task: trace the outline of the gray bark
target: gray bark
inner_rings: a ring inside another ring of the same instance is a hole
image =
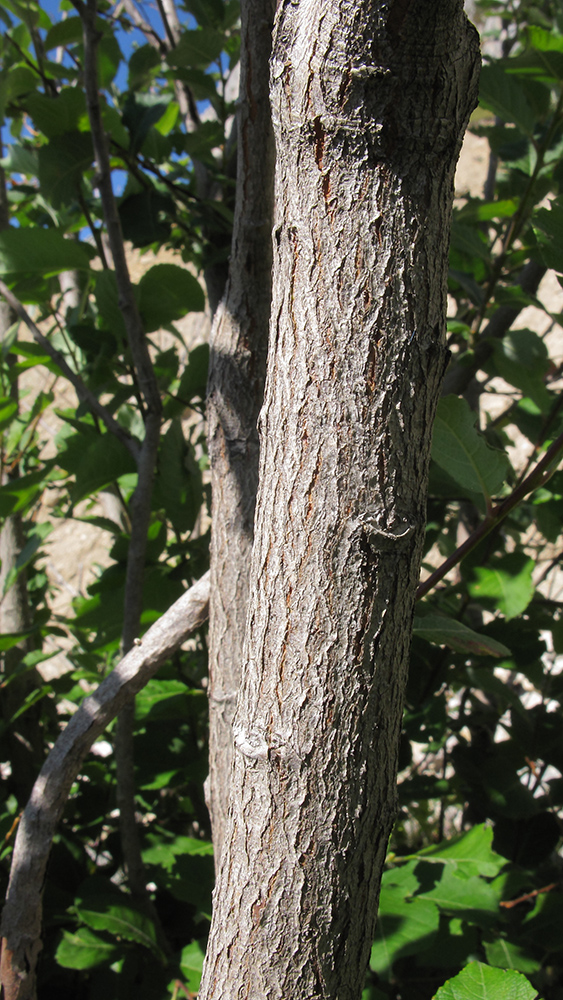
[[[477,101],[478,37],[465,18],[461,0],[282,0],[277,12],[273,46],[271,94],[277,157],[273,293],[267,382],[261,424],[261,458],[242,686],[233,728],[235,749],[228,818],[200,999],[355,1000],[360,996],[374,929],[381,874],[395,807],[396,762],[415,591],[419,573],[432,423],[445,365],[446,278],[454,167],[469,114]]]
[[[271,240],[275,151],[269,103],[269,61],[275,0],[243,0],[241,7],[241,70],[237,128],[238,132],[237,195],[228,285],[212,326],[207,408],[209,450],[212,479],[212,516],[209,703],[210,709],[210,772],[207,791],[217,866],[226,822],[232,747],[232,721],[240,679],[247,604],[259,451],[257,420],[263,398],[271,298]]]

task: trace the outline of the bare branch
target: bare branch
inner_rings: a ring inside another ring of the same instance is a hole
[[[29,315],[23,305],[5,284],[0,279],[0,293],[29,329],[37,343],[44,349],[46,354],[57,364],[63,374],[72,385],[77,393],[78,398],[87,404],[91,411],[97,415],[107,428],[128,450],[138,464],[140,455],[140,447],[136,441],[115,419],[105,408],[77,374],[70,367],[63,356],[41,332]]]
[[[4,1000],[30,1000],[35,994],[35,965],[41,945],[40,938],[43,883],[53,836],[64,809],[70,789],[90,748],[126,702],[144,687],[165,660],[174,654],[192,631],[207,619],[209,591],[209,573],[205,573],[147,632],[141,642],[133,647],[116,668],[82,704],[61,734],[40,772],[18,828],[6,904],[2,916],[2,954],[0,968],[0,980],[4,988]]]

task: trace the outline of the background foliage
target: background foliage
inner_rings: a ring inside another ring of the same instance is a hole
[[[487,142],[489,169],[483,195],[458,198],[452,229],[449,340],[452,355],[434,435],[425,571],[415,628],[401,752],[400,814],[392,840],[364,1000],[563,997],[561,855],[563,772],[561,547],[563,422],[561,318],[537,294],[545,274],[563,276],[563,7],[558,0],[483,2],[475,4],[486,57],[473,132]],[[152,623],[208,565],[208,530],[203,413],[208,349],[185,343],[176,325],[187,313],[205,309],[201,275],[213,301],[227,262],[233,202],[232,80],[239,49],[237,0],[189,0],[176,6],[100,2],[98,71],[120,221],[131,255],[168,248],[177,254],[149,265],[134,287],[162,399],[163,418],[149,528],[142,625]],[[136,464],[127,449],[83,402],[60,406],[64,374],[13,315],[3,332],[0,370],[2,451],[1,519],[21,533],[17,559],[3,566],[4,596],[19,588],[26,602],[21,624],[1,635],[3,716],[0,726],[0,877],[6,886],[15,825],[36,771],[69,712],[118,660]],[[214,867],[203,791],[206,763],[206,642],[204,629],[138,696],[135,712],[135,777],[150,900],[139,899],[126,885],[117,819],[112,729],[89,758],[72,792],[48,868],[40,997],[160,998],[196,993],[208,926]],[[71,4],[2,0],[0,104],[10,225],[0,232],[0,275],[73,370],[129,434],[143,439],[143,411],[106,239],[82,78],[84,52],[80,19]],[[106,533],[109,560],[67,614],[54,613],[55,585],[45,571],[45,542],[63,519],[86,519]],[[70,671],[45,681],[40,673],[51,656],[48,637],[67,642]],[[25,374],[39,364],[52,374],[48,391],[28,393]],[[46,452],[42,422],[53,412],[59,423],[55,454]],[[529,305],[544,312],[546,322],[528,324]]]

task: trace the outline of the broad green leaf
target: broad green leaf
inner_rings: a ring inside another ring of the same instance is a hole
[[[190,351],[186,367],[182,375],[176,395],[181,402],[188,406],[194,397],[205,398],[207,382],[209,361],[209,344],[203,344],[197,346]]]
[[[39,77],[31,69],[23,65],[11,68],[6,81],[6,97],[8,101],[12,101],[23,96],[35,92],[39,82]]]
[[[130,92],[126,101],[123,113],[123,122],[131,136],[132,150],[137,151],[141,147],[149,129],[157,123],[167,111],[170,102],[157,95],[147,94],[139,94]]]
[[[163,243],[169,237],[171,228],[171,220],[174,216],[174,204],[171,198],[158,192],[153,188],[149,187],[140,192],[123,199],[119,206],[119,212],[124,238],[132,243],[135,247],[143,248],[155,243]]]
[[[171,870],[176,862],[177,857],[185,855],[200,857],[213,857],[213,846],[211,842],[183,836],[179,836],[170,842],[162,840],[142,852],[143,860],[146,864],[156,865]]]
[[[115,272],[110,270],[103,270],[96,274],[95,295],[96,305],[104,326],[112,333],[115,338],[126,339],[126,331],[122,313],[119,304],[119,296]]]
[[[413,633],[420,636],[430,642],[440,645],[446,645],[458,652],[465,652],[477,655],[490,655],[498,658],[511,655],[506,646],[487,636],[477,633],[460,622],[438,615],[415,616]]]
[[[212,121],[208,122],[203,122],[199,128],[195,131],[181,136],[181,148],[193,158],[205,160],[212,160],[212,150],[220,146],[224,143],[224,129],[221,123]]]
[[[536,1000],[537,992],[523,975],[513,971],[506,971],[488,966],[479,962],[471,962],[456,976],[445,983],[435,994],[434,1000]]]
[[[185,704],[186,699],[194,693],[183,681],[152,679],[135,698],[135,714],[136,722],[144,719],[150,714],[160,718],[171,717],[181,718],[186,717]],[[176,711],[170,711],[176,704]]]
[[[0,162],[6,174],[19,173],[33,176],[37,174],[38,164],[38,159],[37,152],[15,141],[9,146],[5,157]]]
[[[29,229],[17,228],[10,228],[0,233],[0,275],[37,272],[46,277],[58,274],[63,271],[74,269],[89,270],[89,255],[80,243],[66,238],[59,230],[34,227]]]
[[[493,344],[495,368],[502,378],[536,403],[543,413],[550,409],[552,399],[545,385],[545,377],[550,366],[549,355],[543,340],[531,330],[521,329],[510,331],[500,340],[494,340]]]
[[[381,976],[391,970],[394,962],[403,957],[415,954],[430,946],[437,932],[439,924],[439,911],[432,902],[420,898],[410,899],[403,898],[402,893],[395,889],[382,889],[380,900],[375,940],[371,951],[370,968]]]
[[[36,126],[49,138],[77,130],[81,121],[87,121],[87,113],[85,96],[83,90],[78,87],[66,87],[61,89],[56,98],[45,96],[41,94],[34,94],[29,97],[26,104]],[[40,147],[40,152],[46,147]],[[90,140],[90,153],[92,148]]]
[[[201,473],[193,455],[193,450],[184,437],[180,419],[174,419],[162,440],[159,453],[159,475],[155,484],[153,504],[155,508],[163,508],[175,531],[183,533],[192,530],[198,515],[202,500],[202,488]]]
[[[523,945],[516,944],[502,937],[498,937],[493,941],[484,943],[485,952],[489,965],[504,969],[512,969],[524,973],[534,973],[540,968],[541,962],[530,953],[530,949]]]
[[[180,961],[180,966],[186,985],[191,992],[196,994],[200,986],[205,950],[199,942],[194,941],[182,949]]]
[[[468,583],[468,589],[471,596],[480,601],[486,600],[492,602],[508,620],[517,617],[527,608],[535,592],[532,574],[535,565],[534,560],[522,553],[514,552],[505,556],[486,567],[472,567],[472,578]]]
[[[117,481],[124,474],[135,471],[136,467],[134,459],[122,443],[110,432],[97,437],[91,444],[84,442],[82,455],[75,470],[75,484],[70,491],[74,503],[90,495],[101,488]]]
[[[529,136],[533,135],[536,124],[535,114],[528,102],[523,84],[515,77],[507,73],[497,64],[490,64],[482,67],[480,82],[480,102],[482,106],[494,112],[503,122],[516,124],[524,134]]]
[[[170,65],[180,67],[207,67],[218,59],[224,47],[224,36],[220,33],[211,28],[203,28],[196,30],[186,30],[182,35],[177,46],[167,56],[167,61]]]
[[[145,44],[133,51],[130,57],[128,65],[128,88],[133,91],[149,84],[157,68],[161,63],[161,58],[158,51],[151,44]]]
[[[86,927],[82,927],[73,933],[63,930],[63,938],[58,947],[55,956],[56,960],[60,966],[73,969],[88,969],[99,965],[105,962],[113,962],[120,951],[114,943],[105,940]]]
[[[421,890],[417,898],[433,901],[441,911],[450,914],[464,915],[464,919],[485,927],[493,926],[497,918],[499,901],[496,891],[482,877],[475,875],[467,877],[466,866],[459,866],[458,870],[449,865],[444,865],[441,870],[425,861],[420,862],[417,871],[421,880]],[[431,888],[425,888],[428,879]],[[502,862],[507,863],[503,857]]]
[[[487,499],[499,491],[504,482],[509,466],[508,459],[504,454],[489,447],[483,436],[478,433],[475,427],[476,415],[470,409],[468,404],[463,398],[448,396],[441,399],[438,406],[432,445],[432,459],[459,485],[473,492],[480,493]]]
[[[479,875],[491,877],[497,875],[501,868],[506,864],[506,860],[492,849],[493,831],[491,827],[484,825],[478,825],[473,827],[468,831],[441,843],[423,850],[412,856],[426,861],[442,863],[456,870],[462,867],[466,875]]]
[[[48,144],[40,148],[38,155],[39,163],[38,176],[42,193],[57,210],[71,203],[76,199],[82,175],[92,166],[94,154],[90,134],[85,132],[73,132],[52,137]]]
[[[160,958],[164,958],[157,941],[157,932],[153,921],[149,916],[136,906],[133,900],[124,896],[124,902],[116,903],[114,894],[100,895],[89,895],[84,899],[76,903],[76,910],[81,920],[94,930],[104,930],[118,937],[133,941],[149,949]]]
[[[532,225],[539,244],[539,249],[543,260],[546,265],[553,268],[559,273],[563,273],[563,205],[556,201],[552,201],[549,209],[541,208],[534,213]]]
[[[82,23],[80,17],[76,16],[66,18],[55,23],[48,32],[45,41],[45,51],[49,51],[54,48],[82,42],[83,38],[83,32]]]
[[[203,311],[205,307],[205,299],[200,284],[187,269],[174,264],[156,264],[144,274],[139,283],[139,306],[146,332],[151,332],[167,326],[172,322],[182,318],[190,311]]]

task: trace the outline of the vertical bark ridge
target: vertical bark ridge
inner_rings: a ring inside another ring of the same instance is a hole
[[[396,767],[415,592],[419,575],[432,424],[445,366],[446,277],[454,169],[467,120],[477,98],[478,42],[458,0],[283,1],[278,9],[271,67],[271,94],[277,156],[273,294],[267,381],[260,425],[262,447],[242,686],[233,727],[235,748],[228,826],[214,903],[214,917],[199,999],[354,1000],[360,996],[372,939],[384,857],[396,807]]]
[[[269,103],[269,61],[274,11],[274,0],[244,0],[241,7],[242,33],[240,93],[238,116],[238,185],[228,286],[215,318],[210,339],[211,348],[207,406],[212,495],[211,592],[210,605],[210,772],[206,794],[211,815],[216,864],[220,854],[227,814],[229,780],[232,751],[232,722],[241,675],[243,641],[246,618],[255,502],[258,480],[258,442],[257,419],[263,399],[271,296],[271,234],[273,214],[274,144]]]

